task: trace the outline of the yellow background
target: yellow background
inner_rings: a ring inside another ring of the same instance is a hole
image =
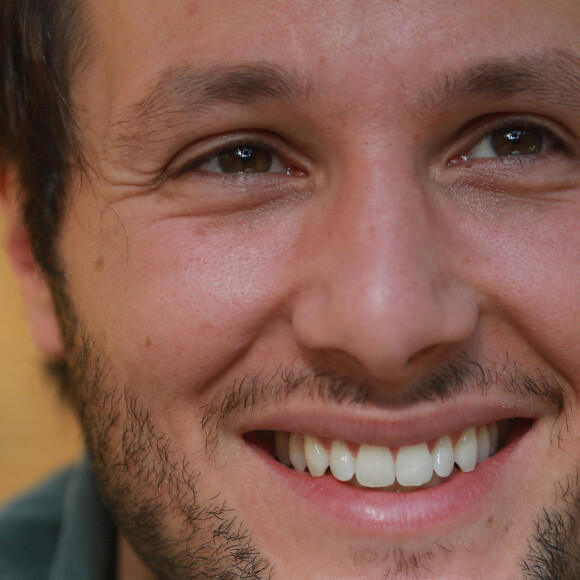
[[[57,396],[55,386],[47,380],[43,373],[41,357],[36,351],[29,337],[24,308],[18,292],[18,285],[11,271],[4,250],[5,228],[0,216],[0,347],[0,503],[37,482],[57,467],[69,462],[78,456],[81,445],[78,430],[70,412]]]

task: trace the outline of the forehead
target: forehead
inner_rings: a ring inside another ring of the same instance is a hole
[[[351,106],[358,101],[363,86],[365,95],[395,90],[411,91],[428,86],[432,79],[494,58],[533,54],[540,51],[562,49],[579,53],[580,5],[576,0],[513,0],[486,0],[470,3],[445,0],[248,0],[241,2],[235,0],[87,0],[86,13],[94,37],[90,64],[77,79],[75,98],[87,116],[93,130],[113,124],[158,84],[169,70],[185,66],[209,69],[218,65],[265,63],[282,68],[323,93],[324,99],[341,99]]]

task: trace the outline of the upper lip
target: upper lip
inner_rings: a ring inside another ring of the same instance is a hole
[[[253,431],[283,431],[314,435],[331,439],[340,439],[361,444],[399,446],[416,444],[467,428],[510,418],[524,418],[535,419],[555,412],[548,405],[528,404],[524,401],[491,401],[486,397],[470,397],[466,399],[421,405],[415,409],[399,410],[390,410],[349,406],[341,404],[332,404],[300,402],[296,403],[288,401],[282,408],[273,406],[263,409],[258,413],[242,417],[238,415],[234,429],[241,434]]]
[[[278,371],[269,377],[264,371],[258,376],[236,383],[231,400],[216,393],[212,405],[215,430],[226,431],[242,436],[253,431],[282,431],[313,435],[330,439],[340,439],[354,443],[397,447],[430,441],[442,435],[455,433],[464,429],[511,418],[536,419],[547,416],[556,417],[562,412],[560,398],[551,395],[550,388],[562,397],[565,383],[553,372],[543,373],[539,367],[529,376],[515,363],[506,362],[499,366],[486,357],[486,366],[475,364],[469,356],[465,355],[461,359],[479,372],[444,372],[440,370],[399,386],[381,380],[339,380],[337,392],[331,375],[319,374],[291,366],[287,373]],[[418,385],[422,396],[402,406],[401,397],[417,390]],[[453,388],[441,390],[442,376]],[[447,369],[449,365],[441,364],[440,369]],[[433,383],[433,376],[441,379]]]

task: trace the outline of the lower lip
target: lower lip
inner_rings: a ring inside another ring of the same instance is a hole
[[[466,473],[460,472],[439,486],[400,493],[362,489],[338,481],[329,474],[317,478],[284,466],[263,449],[253,447],[265,462],[276,484],[284,487],[284,495],[296,494],[312,506],[311,511],[316,511],[348,526],[397,534],[414,533],[418,531],[444,527],[461,519],[472,519],[476,513],[489,512],[486,508],[498,483],[519,446],[523,433],[513,433],[505,447],[495,455],[477,466],[473,472]]]

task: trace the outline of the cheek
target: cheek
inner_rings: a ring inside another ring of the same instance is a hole
[[[468,251],[471,256],[470,275],[488,300],[489,308],[498,312],[502,319],[519,331],[522,339],[556,370],[572,383],[580,376],[580,359],[578,355],[580,316],[580,238],[580,208],[567,204],[554,204],[532,211],[527,216],[523,210],[516,220],[503,217],[493,220],[493,227],[489,227],[489,222],[483,227],[470,223],[472,232]]]
[[[108,236],[98,251],[94,248],[92,257],[82,261],[87,267],[77,271],[71,286],[75,289],[73,300],[87,329],[104,340],[104,348],[118,377],[131,385],[138,385],[140,393],[159,397],[161,385],[164,395],[197,391],[240,356],[262,331],[265,324],[275,318],[288,290],[285,280],[289,279],[293,237],[291,224],[265,221],[254,227],[246,225],[229,228],[200,228],[192,218],[171,218],[148,225],[132,226],[125,221],[123,235]]]

